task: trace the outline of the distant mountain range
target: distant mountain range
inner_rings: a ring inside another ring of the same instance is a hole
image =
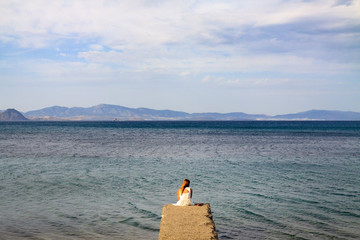
[[[312,110],[298,113],[272,116],[261,114],[248,114],[240,112],[226,113],[188,113],[179,111],[165,110],[159,110],[144,108],[130,108],[114,105],[101,104],[90,108],[75,107],[71,108],[55,106],[32,111],[21,113],[14,109],[10,109],[3,111],[0,110],[0,121],[24,121],[28,120],[49,121],[98,121],[103,120],[108,121],[112,121],[116,120],[121,121],[128,121],[137,120],[141,121],[146,120],[151,120],[155,121],[162,120],[188,120],[211,121],[219,121],[264,120],[360,120],[360,112],[316,110]]]
[[[214,120],[292,120],[360,120],[360,112],[331,111],[323,110],[314,110],[292,114],[271,116],[262,114],[248,114],[240,112],[226,113],[188,113],[179,111],[165,110],[159,110],[144,108],[131,108],[115,105],[100,104],[89,108],[75,107],[70,108],[57,106],[50,107],[23,113],[25,116],[31,120],[112,120],[110,121],[117,120],[121,121],[126,120],[205,120],[209,121]]]

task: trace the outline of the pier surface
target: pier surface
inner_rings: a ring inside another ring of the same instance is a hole
[[[175,206],[170,204],[163,206],[162,216],[159,236],[159,240],[174,240],[178,239],[185,240],[189,239],[193,240],[196,239],[200,240],[219,239],[216,231],[214,222],[212,219],[210,204],[205,204],[202,206]]]

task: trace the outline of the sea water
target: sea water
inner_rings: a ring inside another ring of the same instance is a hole
[[[176,192],[184,178],[190,178],[194,202],[210,203],[214,220],[220,239],[360,239],[360,122],[277,122],[238,122],[0,122],[0,239],[157,239],[160,225],[162,205],[177,202]]]

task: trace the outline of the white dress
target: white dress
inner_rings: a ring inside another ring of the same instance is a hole
[[[175,204],[173,205],[182,206],[190,206],[194,205],[191,198],[191,190],[188,186],[187,188],[184,188],[188,190],[188,192],[187,193],[183,193],[181,196],[179,201]]]

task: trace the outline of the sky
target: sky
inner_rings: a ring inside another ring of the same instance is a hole
[[[0,110],[15,108],[20,111],[35,110],[56,105],[68,107],[88,107],[100,104],[112,104],[135,108],[142,107],[157,109],[168,109],[189,112],[242,112],[274,115],[299,112],[314,109],[352,111],[360,112],[360,0],[244,0],[240,1],[214,0],[197,1],[191,0],[127,0],[118,1],[110,0],[30,0],[0,0]]]

